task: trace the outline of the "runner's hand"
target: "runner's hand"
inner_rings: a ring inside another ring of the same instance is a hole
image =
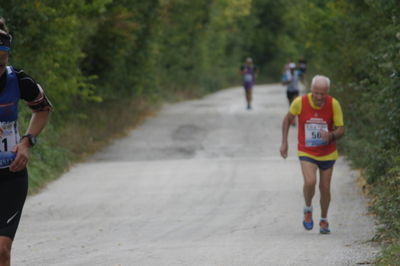
[[[321,139],[327,142],[328,144],[331,140],[331,134],[330,132],[321,130],[320,132],[321,136]]]
[[[281,145],[280,152],[281,156],[285,159],[287,158],[288,152],[288,144],[286,143],[282,143]]]
[[[15,148],[11,151],[16,153],[16,157],[15,159],[10,166],[10,171],[13,172],[17,172],[23,170],[26,166],[28,162],[29,154],[29,144],[24,143],[26,142],[22,142],[13,147]]]

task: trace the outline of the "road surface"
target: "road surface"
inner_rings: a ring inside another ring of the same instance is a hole
[[[356,265],[371,262],[378,249],[369,242],[375,231],[373,218],[367,215],[367,203],[355,185],[357,172],[351,170],[343,158],[338,161],[334,171],[330,213],[331,235],[319,235],[318,226],[311,231],[305,231],[302,226],[302,178],[296,152],[296,130],[291,128],[289,157],[285,160],[279,156],[281,121],[288,108],[283,87],[279,85],[255,86],[254,95],[254,110],[246,111],[242,88],[227,89],[201,99],[165,106],[157,117],[151,118],[125,138],[116,141],[84,163],[77,165],[39,194],[28,198],[13,250],[14,265],[180,265],[225,265],[229,266],[302,265]],[[319,217],[319,192],[314,198],[315,220]]]

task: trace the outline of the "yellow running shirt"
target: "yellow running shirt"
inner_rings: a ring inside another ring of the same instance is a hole
[[[334,98],[332,100],[333,116],[334,126],[338,127],[340,126],[344,126],[343,117],[343,113],[339,102]],[[335,160],[338,158],[338,154],[337,150],[325,156],[316,156],[303,152],[298,151],[298,156],[306,156],[312,158],[316,160],[324,161],[331,160]],[[298,116],[301,112],[302,108],[302,104],[301,97],[297,97],[292,103],[290,107],[290,113],[296,116]],[[309,93],[308,95],[307,93],[308,99],[308,100],[312,108],[317,109],[321,109],[320,107],[316,106],[313,102],[311,93]]]

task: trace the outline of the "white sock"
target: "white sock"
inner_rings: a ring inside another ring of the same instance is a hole
[[[322,218],[321,216],[320,221],[322,222],[323,221],[328,222],[328,219],[326,218]]]
[[[313,211],[313,207],[311,206],[305,206],[304,208],[304,212],[312,212]]]

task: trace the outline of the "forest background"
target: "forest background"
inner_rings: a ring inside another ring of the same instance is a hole
[[[371,212],[375,214],[380,224],[376,238],[384,249],[376,263],[383,265],[400,265],[400,72],[400,7],[397,0],[177,0],[71,0],[65,1],[43,0],[0,0],[0,15],[5,18],[13,36],[11,63],[14,67],[22,68],[44,87],[55,108],[49,125],[40,137],[40,144],[32,150],[30,169],[30,192],[36,192],[51,180],[57,178],[73,164],[89,155],[138,123],[157,110],[163,102],[194,98],[231,86],[240,84],[238,70],[245,57],[252,56],[260,70],[259,82],[279,82],[283,65],[304,56],[308,61],[307,83],[314,73],[326,74],[332,81],[331,94],[340,100],[345,114],[346,136],[340,141],[341,149],[355,168],[361,169],[371,201]],[[30,114],[28,109],[21,106],[22,111],[21,120],[22,128],[27,125]]]

